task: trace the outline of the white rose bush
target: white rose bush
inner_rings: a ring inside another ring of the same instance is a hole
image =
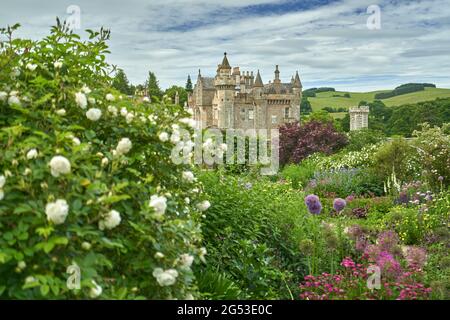
[[[102,29],[98,32],[88,30],[89,40],[83,42],[58,21],[49,36],[39,41],[18,39],[8,40],[18,25],[1,30],[0,63],[0,299],[178,299],[197,295],[196,282],[191,267],[203,260],[204,250],[201,243],[200,220],[210,204],[201,191],[203,187],[194,176],[190,164],[174,165],[170,157],[173,145],[169,140],[174,123],[190,131],[190,123],[180,119],[190,116],[181,108],[174,105],[160,105],[119,98],[120,94],[111,88],[110,67],[105,61],[109,32]],[[80,289],[69,288],[67,267],[75,264],[81,269]]]

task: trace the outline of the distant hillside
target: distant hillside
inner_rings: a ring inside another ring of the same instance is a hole
[[[390,90],[379,90],[381,91],[364,92],[366,93],[356,92],[334,91],[322,92],[316,93],[316,97],[308,97],[308,99],[311,104],[313,111],[321,110],[326,107],[334,108],[335,109],[344,108],[348,109],[350,107],[358,105],[360,101],[365,101],[370,102],[376,100],[375,95],[382,93],[387,93],[392,91]],[[437,98],[450,98],[450,89],[425,87],[423,91],[419,91],[400,95],[385,99],[381,99],[386,106],[391,106],[435,100]],[[337,117],[342,116],[342,113],[334,115]]]

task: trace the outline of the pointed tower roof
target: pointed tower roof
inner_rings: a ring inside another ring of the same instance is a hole
[[[302,88],[302,86],[299,75],[298,70],[296,73],[295,79],[293,85],[294,88]]]
[[[223,60],[220,66],[220,69],[227,69],[231,70],[231,67],[227,58],[227,54],[225,51]]]
[[[255,82],[253,86],[254,87],[264,87],[264,85],[261,78],[259,70],[258,70]]]

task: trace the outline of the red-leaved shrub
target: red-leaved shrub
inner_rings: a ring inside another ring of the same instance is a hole
[[[326,154],[330,154],[339,150],[347,144],[348,140],[345,134],[339,133],[335,128],[332,123],[326,123],[318,121],[311,121],[300,126],[298,122],[292,123],[288,123],[280,127],[280,160],[281,164],[291,163],[298,163],[310,155],[319,152]]]

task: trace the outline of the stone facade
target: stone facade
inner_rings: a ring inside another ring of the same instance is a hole
[[[358,130],[366,128],[368,128],[368,123],[369,107],[367,106],[363,106],[359,107],[349,108],[350,120],[350,129],[351,131]]]
[[[193,92],[188,98],[188,106],[191,110],[199,128],[217,127],[223,129],[274,129],[287,122],[300,121],[300,106],[302,94],[302,86],[298,72],[292,78],[291,83],[282,83],[280,79],[280,72],[278,66],[276,66],[274,81],[264,84],[258,71],[255,77],[253,72],[241,72],[239,67],[232,68],[225,53],[222,63],[218,65],[216,77],[202,77],[200,70]]]

